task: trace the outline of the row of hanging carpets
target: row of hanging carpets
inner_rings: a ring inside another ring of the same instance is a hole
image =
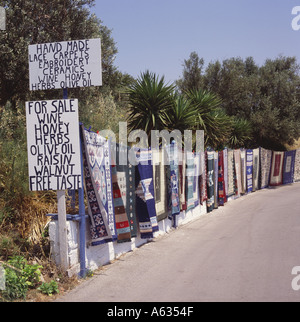
[[[198,153],[185,153],[174,143],[161,150],[143,150],[112,143],[100,135],[85,129],[82,125],[83,159],[85,188],[87,197],[92,245],[97,245],[111,241],[126,242],[139,235],[145,239],[153,238],[153,233],[159,230],[158,222],[168,217],[176,228],[176,216],[183,210],[189,211],[199,204],[203,205],[206,200],[207,213],[224,205],[230,197],[238,197],[244,194],[268,187],[300,181],[300,150],[282,152],[268,150],[263,148],[251,149],[226,149],[219,151],[208,150]],[[129,161],[129,152],[134,154],[137,165],[132,165]]]

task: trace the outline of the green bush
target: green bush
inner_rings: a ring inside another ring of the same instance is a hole
[[[56,281],[52,280],[51,282],[47,283],[42,283],[38,290],[45,294],[49,295],[47,296],[52,296],[52,294],[57,293],[59,293],[58,284]]]
[[[29,288],[33,288],[37,286],[40,281],[40,277],[41,273],[39,269],[43,267],[37,264],[33,265],[29,265],[24,257],[20,256],[16,256],[7,261],[7,267],[4,263],[5,271],[5,289],[0,293],[4,300],[9,301],[21,298],[26,299],[27,292]]]

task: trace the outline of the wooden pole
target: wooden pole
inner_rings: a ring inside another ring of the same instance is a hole
[[[65,272],[69,268],[68,259],[68,248],[67,235],[66,204],[65,191],[63,190],[58,190],[57,193],[57,197],[58,219],[58,226],[59,240],[60,262],[61,267]],[[65,87],[63,90],[63,98],[67,100],[68,96],[67,90]]]
[[[58,218],[58,225],[59,241],[60,261],[61,267],[65,272],[69,268],[68,261],[68,253],[67,232],[67,227],[66,212],[65,191],[63,190],[58,190],[57,192],[57,196]]]

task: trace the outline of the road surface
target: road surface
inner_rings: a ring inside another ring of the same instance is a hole
[[[101,269],[93,277],[88,279],[67,294],[58,298],[57,301],[140,302],[189,302],[212,301],[300,301],[300,291],[292,289],[292,280],[298,276],[292,274],[293,267],[300,266],[300,183],[284,186],[274,189],[264,189],[230,202],[209,214],[203,216],[123,256],[112,264]],[[294,285],[300,285],[300,280],[295,280]]]

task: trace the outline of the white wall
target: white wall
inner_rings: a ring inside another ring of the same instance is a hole
[[[132,238],[131,242],[122,243],[112,242],[95,246],[91,246],[91,241],[89,231],[89,221],[87,218],[86,225],[86,267],[90,270],[94,270],[101,266],[108,264],[113,260],[130,251],[148,242],[150,240],[141,239],[140,237]],[[79,222],[75,221],[67,221],[68,258],[69,262],[69,268],[68,273],[70,276],[80,271],[79,254]],[[49,225],[49,231],[51,251],[51,255],[57,265],[60,265],[58,230],[58,224],[57,220],[52,220]],[[180,226],[198,218],[202,215],[206,213],[206,203],[204,203],[187,212],[182,212],[176,217],[179,230]],[[159,231],[154,233],[154,238],[155,238],[168,232],[172,229],[172,222],[167,218],[159,222]]]

